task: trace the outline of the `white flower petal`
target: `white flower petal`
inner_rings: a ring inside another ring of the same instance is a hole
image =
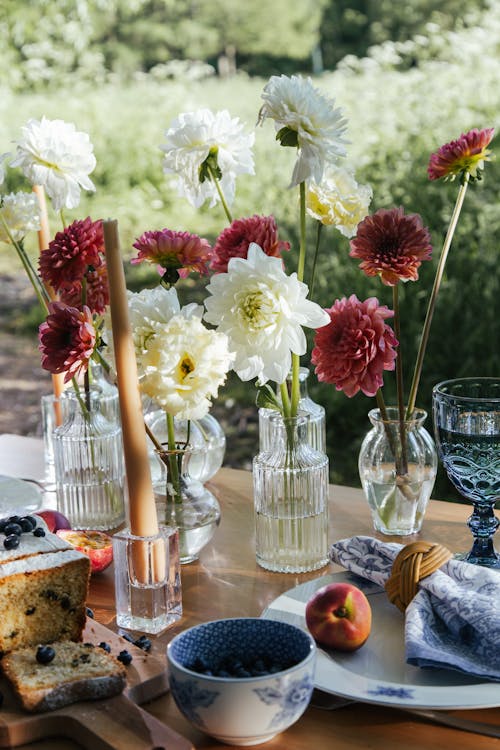
[[[160,147],[165,153],[163,168],[165,173],[178,175],[177,186],[178,192],[194,206],[199,207],[208,200],[213,207],[220,199],[219,194],[212,180],[208,179],[200,183],[199,175],[200,167],[207,158],[211,148],[217,148],[217,161],[222,173],[220,185],[226,200],[230,206],[234,198],[236,177],[241,174],[254,174],[254,166],[252,148],[254,141],[254,134],[244,134],[243,125],[238,118],[232,118],[227,110],[214,113],[206,107],[193,112],[181,113],[172,123],[166,133],[166,144]]]
[[[298,280],[296,274],[287,277],[280,259],[267,256],[257,244],[251,243],[247,259],[235,258],[229,262],[227,273],[216,274],[207,286],[208,296],[205,301],[205,320],[216,325],[218,330],[228,334],[230,349],[236,352],[236,360],[233,368],[243,381],[257,377],[262,383],[270,379],[280,383],[285,380],[291,366],[291,352],[302,354],[306,351],[306,340],[301,326],[316,327],[329,323],[329,315],[315,303],[306,299],[308,286]]]
[[[264,103],[260,112],[259,121],[269,118],[274,120],[277,132],[285,127],[296,132],[298,143],[298,155],[291,181],[291,187],[309,179],[321,180],[325,165],[345,156],[345,134],[347,122],[343,117],[341,110],[334,107],[334,102],[325,97],[314,87],[310,78],[304,79],[300,76],[282,76],[271,76],[263,91],[262,96]]]
[[[19,166],[31,184],[44,186],[55,210],[66,208],[74,208],[79,205],[81,188],[94,191],[95,187],[87,175],[94,170],[96,162],[89,137],[86,133],[77,131],[74,125],[60,120],[49,120],[43,117],[40,121],[31,118],[22,129],[22,139],[17,142],[16,154],[10,165],[14,167]]]

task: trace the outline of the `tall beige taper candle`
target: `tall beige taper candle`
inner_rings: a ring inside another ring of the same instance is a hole
[[[138,537],[153,536],[158,533],[158,526],[148,454],[145,428],[138,381],[135,353],[129,318],[124,269],[119,244],[116,220],[104,220],[103,225],[110,297],[110,306],[122,429],[125,463],[128,486],[130,531]]]

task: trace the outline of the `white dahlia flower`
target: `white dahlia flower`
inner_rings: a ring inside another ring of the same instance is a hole
[[[263,91],[262,97],[264,101],[259,114],[259,121],[269,118],[274,120],[279,139],[283,145],[298,146],[298,154],[294,169],[290,186],[297,185],[309,179],[321,182],[325,165],[345,156],[344,138],[347,122],[343,117],[340,109],[334,107],[334,102],[323,95],[314,87],[310,78],[305,79],[298,75],[290,76],[271,76]]]
[[[81,189],[94,191],[95,187],[88,175],[94,170],[96,163],[92,145],[87,134],[76,130],[75,125],[61,120],[49,120],[42,116],[42,120],[30,119],[22,129],[22,139],[17,142],[17,150],[10,167],[20,167],[31,184],[44,186],[55,210],[64,208],[73,209],[79,205]]]
[[[30,231],[38,231],[40,228],[40,211],[37,197],[34,193],[18,192],[5,195],[0,203],[0,242],[11,243],[9,232],[13,240],[17,242],[23,239],[26,234]]]
[[[215,184],[202,167],[210,155],[210,164],[216,164],[220,171],[219,182],[226,201],[230,205],[234,199],[236,178],[240,174],[254,174],[254,165],[252,149],[254,141],[254,133],[247,134],[243,132],[243,125],[238,118],[232,118],[227,110],[214,113],[206,107],[196,111],[180,114],[171,124],[166,133],[166,144],[161,147],[165,154],[163,165],[164,173],[178,175],[178,191],[195,207],[200,207],[206,200],[210,200],[210,206],[214,206],[220,197]]]
[[[322,182],[318,184],[313,181],[309,184],[306,196],[306,208],[309,215],[323,224],[334,226],[345,236],[349,238],[356,234],[357,225],[366,217],[373,194],[370,186],[358,184],[352,172],[344,168],[332,166],[328,166],[325,171]]]
[[[180,419],[199,419],[207,414],[211,406],[211,399],[217,396],[219,386],[223,384],[234,357],[228,350],[228,339],[225,334],[206,328],[197,315],[185,315],[181,313],[172,317],[168,323],[146,341],[139,370],[140,387],[143,393],[149,396],[168,413]]]
[[[306,350],[306,339],[302,326],[317,328],[329,323],[329,316],[319,305],[307,299],[308,286],[298,280],[296,273],[286,276],[281,259],[267,256],[257,244],[251,242],[246,259],[234,258],[229,261],[227,272],[214,275],[206,290],[211,294],[205,301],[206,313],[204,318],[228,336],[230,349],[234,351],[236,356],[233,368],[241,379],[245,381],[258,377],[260,384],[270,380],[281,383],[286,379],[291,367],[291,353],[302,355]]]

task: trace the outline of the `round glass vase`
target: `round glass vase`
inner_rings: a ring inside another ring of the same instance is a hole
[[[119,527],[125,519],[124,494],[125,475],[121,427],[118,421],[102,414],[101,392],[92,390],[88,393],[67,391],[64,396],[65,408],[65,418],[62,424],[54,429],[53,437],[54,462],[58,510],[68,518],[74,528],[110,531]]]
[[[189,471],[191,478],[204,483],[211,479],[221,467],[223,462],[226,448],[226,440],[224,432],[218,420],[208,413],[202,418],[188,421],[174,418],[175,438],[178,444],[190,444],[194,450],[189,462]],[[154,409],[146,414],[145,419],[153,434],[160,444],[166,445],[168,438],[166,415],[162,409]],[[153,482],[161,481],[162,471],[161,462],[159,462],[155,451],[152,446],[149,453],[151,473]]]
[[[258,454],[253,461],[253,482],[257,563],[264,568],[276,572],[299,573],[322,568],[328,561],[328,459],[325,454],[311,447],[308,441],[308,414],[286,419],[276,412],[269,419],[271,448]]]
[[[218,500],[202,483],[190,476],[190,463],[197,450],[193,448],[155,451],[161,466],[161,477],[154,482],[154,491],[158,522],[162,525],[177,527],[179,532],[179,550],[181,565],[198,559],[199,554],[212,538],[219,523],[221,515]]]
[[[310,373],[308,368],[304,367],[300,367],[299,372],[299,379],[300,395],[298,407],[300,412],[309,415],[308,430],[308,441],[313,448],[322,452],[326,452],[326,426],[325,411],[324,407],[312,400],[308,393],[307,382]],[[269,450],[271,444],[271,435],[270,418],[277,411],[266,408],[260,408],[258,413],[259,419],[259,452]],[[287,378],[287,384],[289,391],[291,386],[291,372]]]
[[[411,419],[400,421],[397,407],[387,407],[385,420],[378,409],[371,410],[368,415],[373,426],[364,439],[360,450],[358,466],[361,483],[371,511],[375,529],[383,534],[402,536],[417,533],[421,528],[426,508],[432,492],[437,470],[437,450],[433,439],[424,426],[427,414],[424,410],[416,409]]]

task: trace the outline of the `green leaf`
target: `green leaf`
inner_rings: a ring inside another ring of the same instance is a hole
[[[291,129],[287,126],[285,126],[279,130],[276,135],[276,140],[279,140],[282,146],[289,147],[298,147],[298,135],[297,131]]]
[[[199,166],[199,180],[201,184],[207,179],[211,180],[213,175],[219,181],[222,177],[222,172],[218,164],[218,147],[214,145],[210,150],[208,155],[204,162]]]
[[[282,413],[282,405],[272,388],[267,384],[258,387],[256,399],[256,403],[257,407],[275,410]]]

